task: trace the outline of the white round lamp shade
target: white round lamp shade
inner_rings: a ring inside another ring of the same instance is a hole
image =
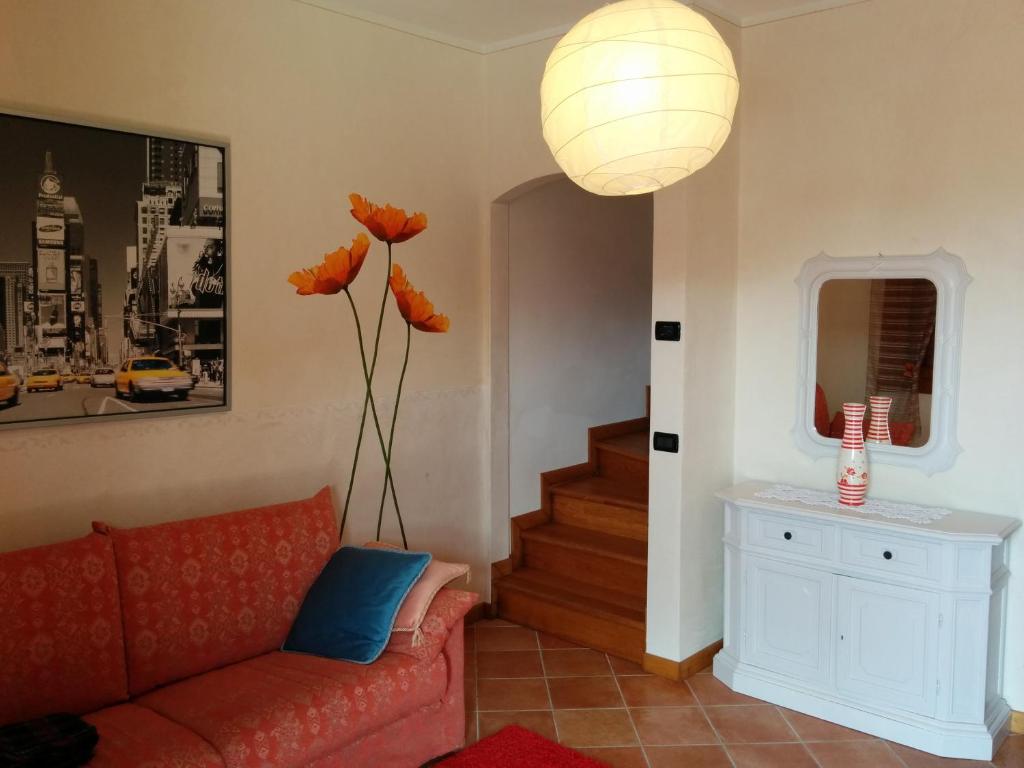
[[[557,43],[547,62],[541,86],[542,133],[558,164],[575,183],[599,195],[630,195],[656,191],[688,176],[711,162],[730,134],[740,86],[730,50],[716,30],[703,16],[674,0],[623,0],[607,5],[583,18]]]

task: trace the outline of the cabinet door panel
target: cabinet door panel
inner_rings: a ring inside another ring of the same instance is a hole
[[[752,664],[783,673],[794,675],[805,681],[827,682],[829,675],[832,618],[832,597],[834,576],[830,573],[774,561],[750,557],[747,563],[747,594],[746,615],[749,621],[745,634],[746,646],[745,660]]]
[[[930,716],[935,709],[938,595],[924,591],[844,577],[838,577],[838,617],[837,686],[839,690],[888,706],[892,706]]]

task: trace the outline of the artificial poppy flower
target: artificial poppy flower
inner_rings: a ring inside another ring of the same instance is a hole
[[[418,212],[407,218],[404,209],[396,208],[388,204],[378,206],[369,202],[361,196],[353,193],[349,197],[352,207],[351,212],[354,218],[362,224],[379,240],[389,243],[400,243],[410,239],[427,228],[427,214]]]
[[[350,250],[340,246],[336,251],[326,254],[322,263],[311,268],[294,272],[289,276],[288,281],[297,287],[297,294],[304,295],[321,294],[325,295],[336,294],[348,287],[358,275],[369,249],[369,240],[365,234],[360,233],[353,241]]]
[[[417,292],[409,282],[402,268],[396,264],[393,268],[389,283],[391,290],[395,297],[400,312],[405,320],[415,328],[421,331],[442,333],[449,331],[449,318],[443,314],[435,314],[433,305],[426,297],[423,292]]]

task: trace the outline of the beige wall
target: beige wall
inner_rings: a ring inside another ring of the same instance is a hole
[[[479,243],[483,111],[482,66],[478,56],[294,2],[274,0],[156,3],[104,0],[86,3],[32,3],[4,0],[0,5],[0,102],[11,107],[122,126],[220,138],[231,142],[231,210],[233,411],[224,415],[185,416],[126,423],[6,431],[0,439],[0,551],[85,534],[93,517],[131,526],[309,495],[327,482],[343,497],[363,388],[351,320],[343,297],[297,298],[285,278],[360,231],[348,212],[348,192],[428,212],[431,228],[395,251],[413,281],[453,320],[447,335],[416,334],[397,439],[396,473],[412,543],[473,564],[478,588],[486,584],[485,483],[484,285]],[[368,438],[356,496],[354,541],[372,537],[381,464]],[[392,305],[388,309],[379,393],[391,397],[401,361],[404,328]],[[369,324],[385,278],[383,248],[375,243],[354,291]]]
[[[886,253],[928,253],[940,246],[963,258],[974,280],[967,290],[958,434],[964,450],[951,470],[929,477],[917,471],[880,465],[873,468],[873,495],[1024,517],[1018,469],[1022,456],[1014,415],[1024,376],[1024,347],[1012,340],[1015,329],[1024,328],[1024,268],[1023,101],[1019,96],[1019,75],[1024,69],[1024,5],[1017,0],[878,0],[743,30],[742,103],[735,468],[738,478],[777,480],[824,488],[831,485],[833,461],[813,461],[795,448],[791,435],[797,382],[798,298],[794,282],[803,261],[823,250],[834,256]],[[1017,532],[1012,548],[1006,694],[1012,708],[1024,710],[1024,534]]]
[[[508,349],[509,383],[509,505],[512,516],[540,508],[539,473],[587,461],[587,429],[592,426],[643,416],[650,370],[651,262],[653,215],[651,196],[601,197],[588,193],[564,177],[512,199],[508,206],[508,284],[509,306]]]

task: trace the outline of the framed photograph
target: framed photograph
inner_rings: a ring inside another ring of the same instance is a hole
[[[226,410],[229,405],[230,360],[229,349],[228,145],[178,136],[155,136],[91,125],[81,125],[0,111],[0,428]]]

